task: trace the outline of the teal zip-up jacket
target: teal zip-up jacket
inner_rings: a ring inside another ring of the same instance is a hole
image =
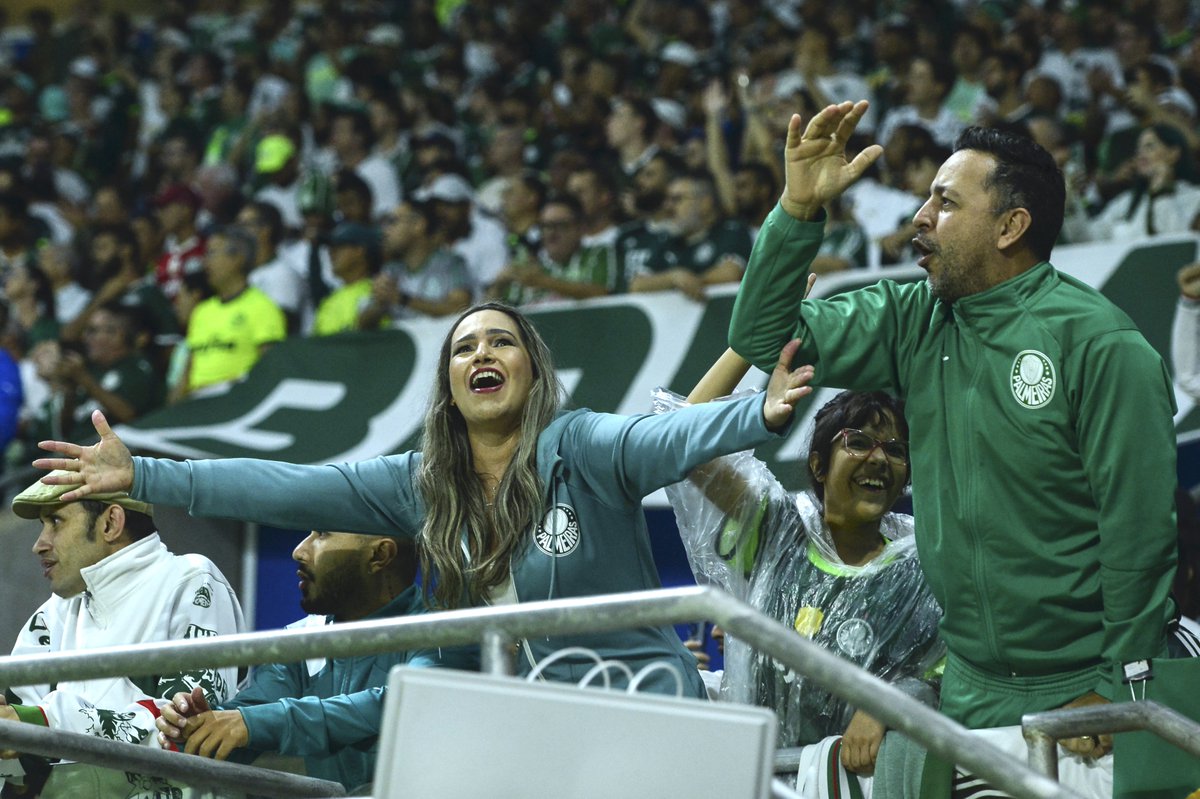
[[[382,691],[394,666],[471,668],[479,664],[462,648],[393,651],[379,654],[256,666],[247,685],[218,709],[241,711],[249,736],[248,744],[234,759],[247,763],[265,751],[304,758],[307,776],[336,781],[350,790],[369,782],[373,777],[377,755],[382,706]],[[427,612],[419,587],[411,586],[364,620],[409,616]],[[307,617],[289,628],[337,623],[332,617]]]
[[[782,342],[794,335],[805,338],[796,362],[815,364],[814,384],[895,393],[905,399],[911,439],[913,500],[918,549],[930,585],[945,612],[940,631],[951,653],[985,672],[1005,677],[1055,675],[1093,670],[1096,692],[1113,699],[1112,664],[1165,654],[1165,627],[1175,611],[1169,595],[1176,558],[1174,400],[1166,366],[1128,317],[1093,289],[1043,263],[988,290],[947,304],[933,298],[926,283],[900,285],[888,280],[824,300],[802,300],[808,267],[821,242],[821,223],[797,222],[777,206],[762,228],[737,299],[730,332],[731,347],[759,367],[773,367]]]
[[[718,456],[754,447],[776,436],[765,427],[762,411],[764,398],[759,394],[728,402],[702,404],[665,415],[622,416],[578,410],[561,413],[538,437],[537,465],[546,493],[546,513],[512,561],[512,575],[520,602],[660,588],[641,503],[642,497],[661,487],[681,480],[696,466]],[[417,536],[425,512],[416,481],[421,455],[416,451],[350,463],[313,467],[244,458],[184,462],[135,457],[133,496],[160,504],[181,506],[198,516],[229,516],[287,529],[333,529],[356,533]],[[706,696],[694,660],[670,625],[587,635],[528,639],[517,664],[523,674],[548,654],[569,645],[594,648],[602,658],[624,661],[634,672],[651,663],[668,660],[680,668],[685,696]],[[548,680],[577,682],[595,663],[589,658],[563,658],[542,671]],[[674,693],[675,681],[660,670],[641,683],[645,690]]]

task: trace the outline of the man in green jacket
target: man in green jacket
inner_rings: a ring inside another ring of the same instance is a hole
[[[912,484],[917,543],[930,586],[946,612],[940,629],[950,652],[942,688],[942,711],[972,729],[1019,724],[1023,713],[1106,702],[1131,688],[1113,682],[1114,667],[1166,654],[1166,629],[1175,612],[1169,593],[1175,565],[1173,396],[1166,366],[1126,315],[1091,288],[1055,270],[1047,260],[1063,219],[1064,182],[1050,155],[1027,139],[992,130],[969,129],[936,175],[928,199],[915,216],[917,263],[929,273],[925,283],[899,285],[889,280],[824,300],[802,300],[809,265],[821,242],[825,205],[847,188],[883,151],[875,144],[848,160],[844,146],[868,104],[846,102],[823,109],[802,133],[798,115],[791,118],[785,152],[786,188],[758,236],[737,301],[730,333],[730,346],[753,363],[771,370],[782,342],[793,335],[804,340],[795,360],[816,365],[814,383],[860,390],[886,390],[904,397],[911,430]],[[1086,757],[1098,757],[1111,749],[1109,736],[1076,738],[1063,744]]]

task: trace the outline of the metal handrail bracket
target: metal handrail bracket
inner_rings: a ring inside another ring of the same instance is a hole
[[[500,662],[501,641],[531,637],[601,632],[706,619],[872,715],[932,751],[1015,796],[1036,799],[1079,799],[1076,794],[976,737],[956,723],[722,591],[711,587],[686,587],[448,611],[417,616],[345,623],[319,628],[305,628],[38,655],[0,657],[0,685],[42,684],[89,678],[157,674],[193,668],[301,661],[313,657],[343,657],[423,647],[477,644],[486,638],[491,660]]]
[[[1191,755],[1200,758],[1200,724],[1173,709],[1153,701],[1138,701],[1059,709],[1025,715],[1022,719],[1022,728],[1029,752],[1030,766],[1052,778],[1057,778],[1057,740],[1089,735],[1106,735],[1115,733],[1144,730],[1152,732]]]

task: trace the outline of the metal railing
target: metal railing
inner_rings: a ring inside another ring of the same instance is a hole
[[[0,685],[42,684],[89,678],[159,674],[187,669],[301,661],[313,657],[343,657],[422,647],[463,645],[481,642],[485,670],[495,673],[512,673],[511,643],[521,638],[615,631],[637,627],[666,625],[706,619],[865,711],[940,756],[958,764],[1019,799],[1078,799],[1078,795],[978,738],[953,721],[718,589],[694,587],[555,600],[497,607],[474,608],[408,617],[344,623],[316,629],[296,629],[38,655],[0,657]]]
[[[293,797],[304,799],[346,796],[345,789],[338,783],[239,764],[181,755],[148,746],[130,744],[78,733],[67,732],[14,721],[0,721],[0,749],[10,749],[24,753],[62,759],[154,775],[191,786],[236,794],[254,794],[272,797]]]
[[[1030,766],[1056,780],[1058,776],[1057,740],[1072,737],[1099,735],[1142,730],[1150,731],[1188,753],[1200,759],[1200,724],[1170,708],[1153,701],[1136,701],[1049,711],[1025,715],[1022,719],[1022,730],[1028,747]]]

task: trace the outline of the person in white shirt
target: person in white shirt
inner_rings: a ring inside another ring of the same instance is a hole
[[[12,655],[35,655],[231,634],[244,631],[243,616],[234,590],[212,561],[200,555],[174,555],[163,545],[155,528],[152,505],[132,499],[126,492],[94,493],[84,500],[62,503],[67,486],[53,486],[36,481],[12,500],[13,513],[22,518],[41,520],[41,532],[32,548],[53,593],[20,630]],[[202,668],[182,673],[97,678],[46,685],[11,686],[0,706],[0,718],[135,744],[155,745],[155,722],[160,706],[180,691],[200,687],[211,703],[223,701],[236,690],[237,669]],[[44,782],[39,795],[45,799],[102,799],[130,795],[194,796],[160,778],[63,760],[50,765],[41,759],[22,756],[27,785]]]

